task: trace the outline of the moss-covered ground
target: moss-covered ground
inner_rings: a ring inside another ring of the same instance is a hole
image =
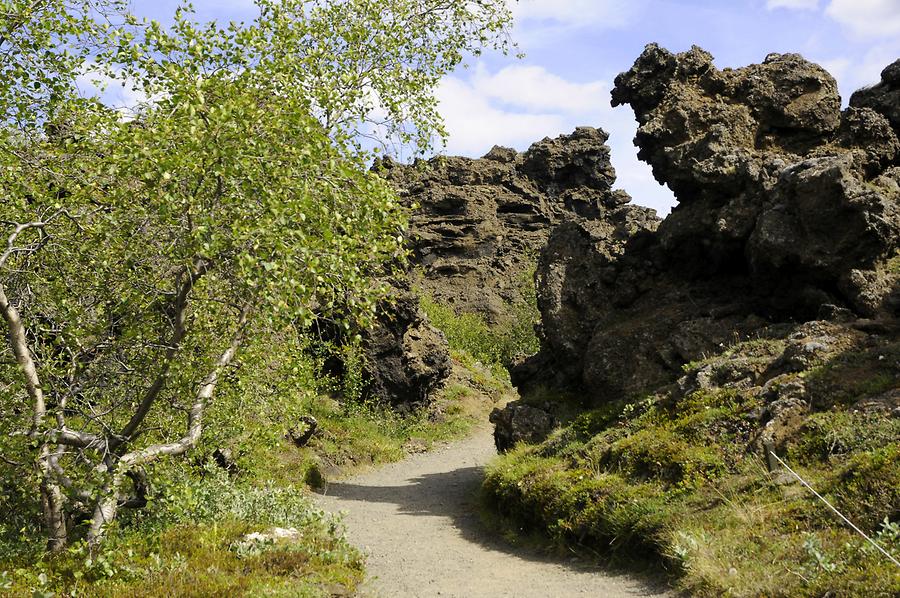
[[[900,557],[900,421],[895,410],[865,408],[865,402],[889,400],[900,388],[900,342],[876,340],[862,346],[839,338],[834,343],[839,352],[786,373],[768,371],[786,348],[783,339],[758,339],[731,347],[721,355],[686,366],[685,381],[693,380],[702,369],[715,380],[701,389],[669,387],[635,400],[608,405],[579,415],[538,446],[521,445],[495,462],[488,471],[482,492],[485,508],[504,529],[523,535],[539,533],[557,545],[577,548],[621,563],[639,558],[663,563],[675,587],[699,596],[900,596],[900,569],[844,524],[829,509],[784,471],[769,472],[759,440],[773,384],[785,386],[801,381],[811,405],[778,441],[776,453],[826,498],[896,557]],[[715,382],[716,377],[734,381],[734,370],[749,372],[747,380],[731,383]]]

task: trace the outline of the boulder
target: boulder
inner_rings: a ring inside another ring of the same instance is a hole
[[[494,409],[490,415],[490,422],[495,425],[494,436],[496,448],[500,452],[507,452],[520,442],[524,442],[533,444],[543,441],[552,430],[555,423],[553,416],[548,412],[542,409],[517,402],[513,402],[501,409]]]
[[[392,300],[384,305],[376,326],[364,334],[362,345],[365,357],[364,374],[366,381],[366,393],[386,402],[402,410],[420,407],[429,403],[433,392],[439,388],[450,375],[452,367],[448,345],[443,333],[432,326],[419,306],[419,298],[399,282]]]
[[[433,393],[441,387],[450,375],[452,368],[449,346],[442,332],[433,327],[419,304],[421,298],[412,291],[408,277],[394,277],[389,280],[390,294],[379,306],[377,319],[372,327],[359,333],[360,340],[358,350],[351,350],[353,343],[347,330],[335,324],[333,318],[321,317],[316,321],[310,334],[335,347],[342,347],[347,350],[331,350],[325,359],[324,370],[327,374],[341,378],[351,375],[361,376],[359,382],[360,399],[373,399],[402,412],[424,407],[431,402]],[[304,420],[302,427],[293,428],[289,434],[294,443],[306,443],[315,432],[316,423]],[[347,357],[351,355],[361,363],[350,364]],[[358,374],[350,370],[359,366]]]

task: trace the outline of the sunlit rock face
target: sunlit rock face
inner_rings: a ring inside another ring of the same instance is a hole
[[[721,347],[777,321],[808,321],[834,312],[872,319],[895,319],[900,311],[900,143],[897,136],[899,62],[886,68],[881,85],[855,94],[850,108],[842,111],[835,80],[825,70],[795,54],[771,54],[760,64],[737,69],[717,69],[710,54],[697,47],[679,55],[650,44],[629,70],[618,76],[612,95],[614,105],[630,104],[640,125],[635,141],[641,158],[652,166],[656,179],[672,188],[680,205],[658,226],[631,226],[625,242],[613,240],[589,217],[557,226],[541,254],[537,273],[539,305],[543,318],[542,351],[513,371],[514,382],[524,389],[542,385],[577,387],[593,402],[625,398],[676,379],[685,363],[719,351]]]
[[[631,235],[630,228],[654,228],[659,221],[652,210],[629,204],[629,195],[613,189],[616,174],[611,164],[606,132],[585,126],[568,135],[536,142],[524,153],[497,146],[482,158],[440,157],[410,165],[401,165],[388,160],[380,161],[374,168],[396,187],[407,204],[413,207],[409,235],[416,286],[442,303],[461,311],[478,313],[494,323],[508,315],[508,306],[522,301],[523,288],[528,285],[535,259],[555,226],[568,220],[589,221],[621,245]]]
[[[850,97],[850,107],[863,108],[869,108],[885,116],[892,126],[895,132],[900,133],[900,58],[882,71],[880,83],[871,87],[859,90]]]

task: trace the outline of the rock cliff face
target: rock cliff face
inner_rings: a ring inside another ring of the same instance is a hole
[[[564,221],[580,221],[607,244],[607,251],[618,254],[635,230],[653,230],[659,222],[651,209],[627,205],[631,197],[612,188],[615,178],[605,131],[584,127],[567,136],[540,141],[523,153],[497,146],[481,159],[441,157],[411,165],[399,165],[385,158],[374,166],[394,186],[412,209],[409,237],[412,251],[413,283],[441,303],[451,305],[460,311],[479,313],[493,324],[509,316],[508,305],[523,301],[522,292],[530,284],[535,260],[554,226]],[[376,327],[363,334],[365,392],[387,401],[400,411],[425,405],[451,372],[449,350],[443,335],[432,327],[418,306],[418,297],[409,289],[409,280],[394,281],[395,300],[386,306]],[[342,334],[323,323],[322,337],[339,339]],[[346,367],[337,356],[330,367],[339,373]]]
[[[851,107],[841,112],[836,83],[826,71],[796,55],[769,55],[763,63],[735,70],[715,68],[711,55],[697,47],[679,55],[650,44],[630,70],[617,77],[612,104],[631,104],[640,126],[635,142],[641,158],[652,166],[656,179],[672,188],[680,205],[658,226],[632,227],[627,243],[613,242],[590,221],[570,222],[555,229],[540,257],[537,275],[539,305],[543,322],[542,352],[513,371],[514,383],[524,389],[542,384],[582,389],[595,402],[627,397],[676,379],[684,363],[721,351],[721,347],[777,321],[803,321],[849,313],[872,319],[895,319],[900,311],[900,143],[897,136],[900,62],[885,69],[882,84],[854,95]]]
[[[584,127],[567,136],[540,141],[523,153],[497,146],[481,159],[440,157],[413,165],[401,165],[385,159],[375,166],[394,185],[408,204],[415,206],[410,227],[412,263],[421,272],[416,284],[438,301],[462,311],[480,313],[493,322],[504,317],[507,304],[522,301],[523,278],[528,278],[535,259],[555,225],[569,219],[585,219],[614,245],[623,243],[633,228],[655,227],[656,218],[653,210],[625,205],[631,200],[625,192],[612,190],[616,175],[609,159],[608,135],[601,130]]]

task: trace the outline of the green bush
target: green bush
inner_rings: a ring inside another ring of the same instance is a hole
[[[518,357],[532,355],[539,350],[539,341],[534,330],[534,324],[538,316],[534,306],[527,304],[509,307],[509,316],[501,320],[499,324],[489,325],[481,315],[472,313],[458,313],[452,308],[438,303],[425,295],[421,300],[421,305],[432,324],[444,333],[452,350],[465,353],[496,371],[501,371],[510,366]]]
[[[647,555],[663,558],[677,588],[698,596],[743,596],[900,595],[900,578],[893,564],[850,529],[802,485],[780,485],[755,453],[753,443],[765,397],[756,392],[722,387],[681,396],[662,389],[659,394],[628,403],[610,404],[579,415],[538,446],[520,445],[487,468],[483,489],[485,509],[508,531],[542,534],[558,546],[582,548],[623,562]],[[900,554],[900,451],[898,422],[888,414],[857,412],[842,406],[869,395],[873,382],[863,374],[887,368],[878,357],[894,349],[879,347],[877,352],[846,355],[807,382],[847,399],[810,416],[782,447],[787,461],[836,507],[893,553]],[[836,374],[849,371],[855,375],[842,378]]]

